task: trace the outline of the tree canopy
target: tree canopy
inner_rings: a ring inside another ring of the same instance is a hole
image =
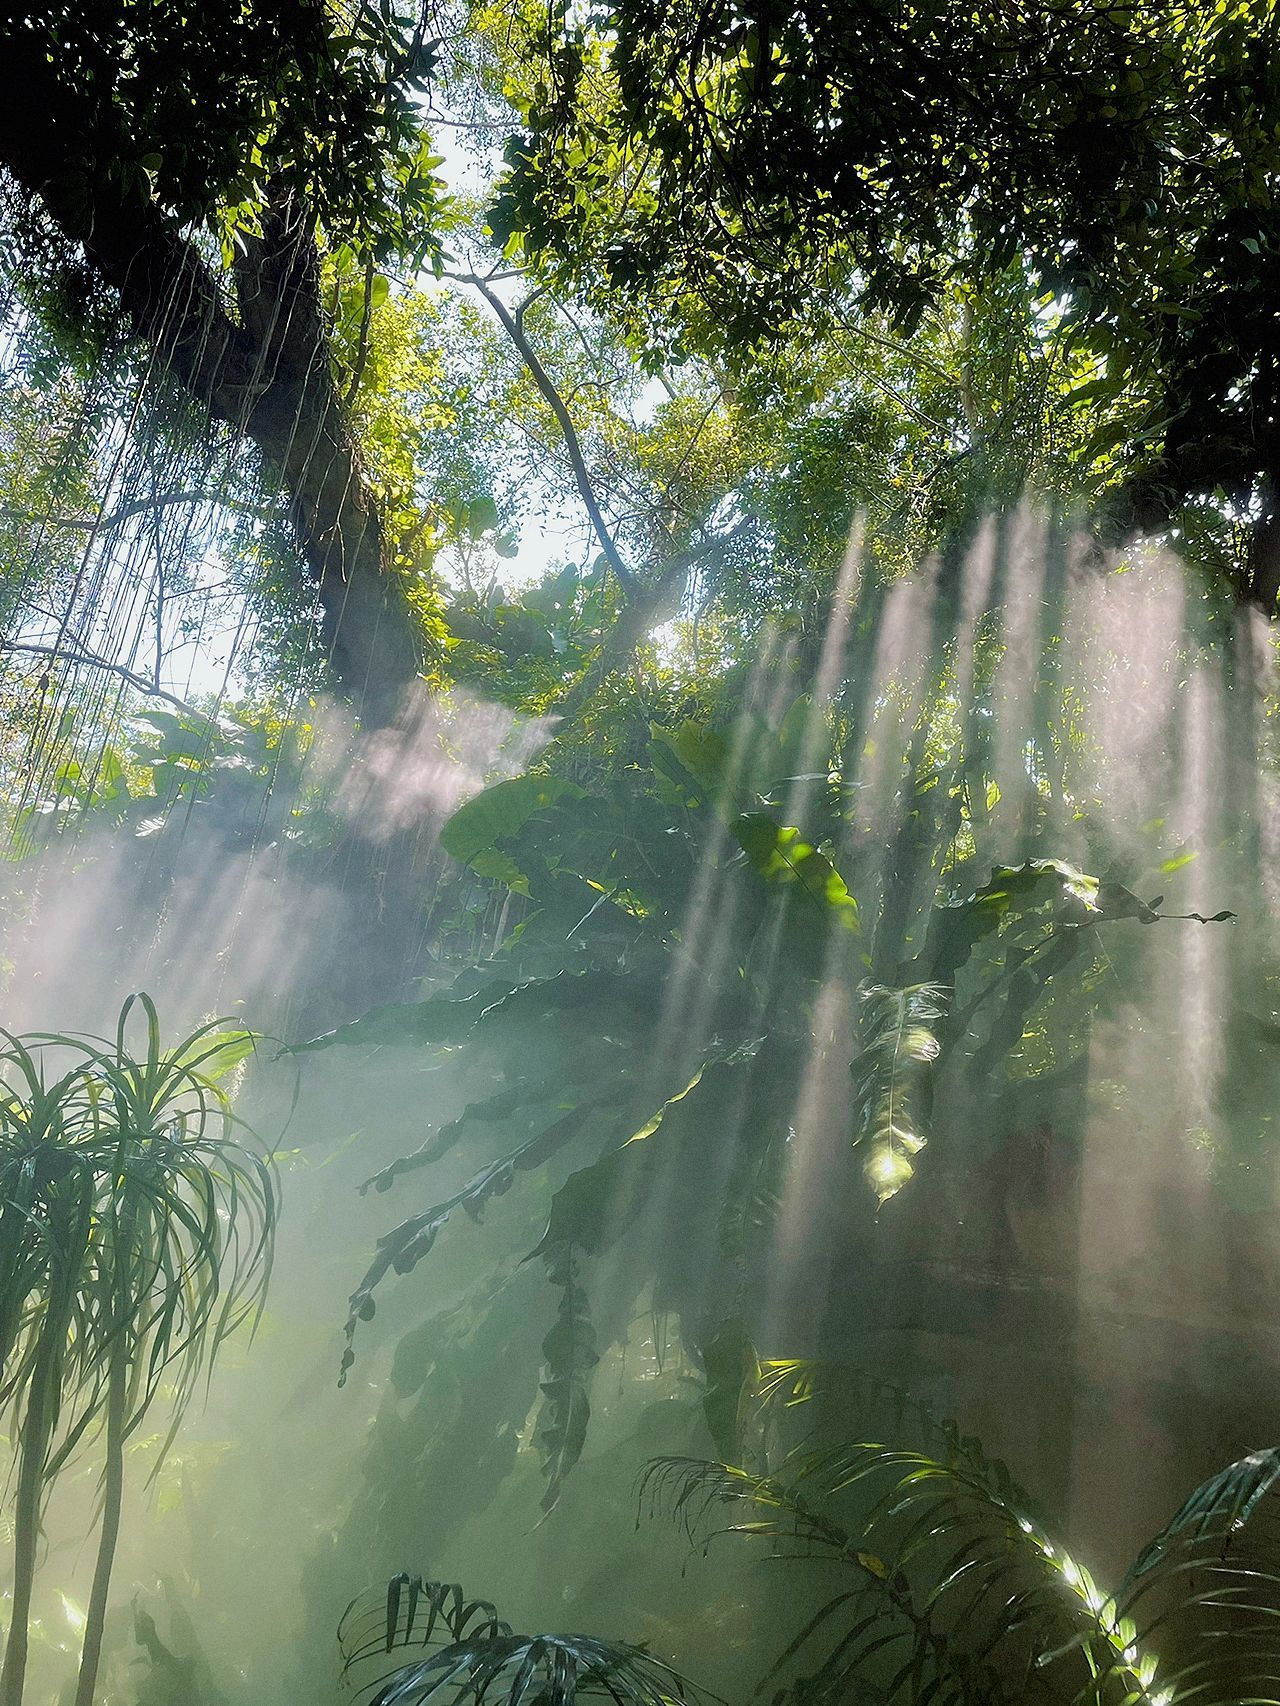
[[[1178,1576],[1241,1559],[1271,1595],[1277,1206],[1280,497],[1280,17],[1261,0],[209,0],[90,0],[6,11],[0,77],[0,893],[12,916],[0,968],[7,1230],[19,1290],[0,1288],[1,1380],[19,1437],[18,1623],[5,1697],[63,1686],[41,1622],[41,1523],[101,1427],[105,1501],[81,1689],[157,1706],[321,1699],[338,1611],[364,1583],[342,1633],[380,1700],[585,1693],[702,1699],[665,1665],[687,1641],[730,1692],[777,1659],[791,1706],[1030,1699],[1148,1702],[1274,1693],[1269,1629]],[[229,1445],[141,1437],[169,1344],[148,1274],[197,1322],[176,1394],[221,1344],[226,1272],[256,1301],[285,1174],[270,1376],[222,1355],[219,1381],[273,1410]],[[819,1552],[771,1600],[734,1567],[699,1599],[662,1541],[609,1568],[643,1462],[661,1454],[645,1485],[701,1538],[707,1509],[743,1508],[754,1531]],[[135,1690],[117,1595],[130,1566],[126,1439],[161,1489],[143,1532],[184,1565],[132,1615],[150,1669]],[[652,1649],[536,1629],[593,1628],[652,1604]],[[480,1561],[514,1624],[456,1588]],[[1131,1609],[1166,1594],[1172,1659]],[[241,1101],[279,1153],[239,1160]],[[76,1039],[140,986],[112,1045]],[[1115,1567],[1115,1598],[1097,1592],[1080,1549]],[[66,1156],[101,1152],[89,1202]],[[132,1189],[166,1210],[138,1239]],[[252,1029],[205,1033],[209,1012],[235,1010]],[[128,1013],[148,1017],[146,1056],[128,1052]],[[59,1264],[79,1240],[102,1286]],[[1169,1528],[1153,1507],[1201,1484]]]

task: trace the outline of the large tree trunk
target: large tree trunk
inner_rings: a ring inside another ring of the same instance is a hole
[[[268,478],[279,478],[306,569],[315,586],[323,636],[336,676],[371,725],[387,722],[420,664],[420,629],[391,564],[377,503],[369,489],[332,374],[316,280],[315,247],[309,223],[283,194],[268,211],[262,242],[254,244],[237,277],[240,317],[231,314],[214,276],[191,241],[174,228],[140,190],[130,194],[85,175],[82,163],[101,154],[88,146],[82,113],[61,87],[37,44],[12,36],[6,44],[8,101],[0,106],[0,160],[70,241],[80,245],[103,281],[115,289],[133,333],[148,343],[160,367],[216,419],[243,433],[261,452]]]
[[[1244,594],[1244,601],[1258,607],[1268,619],[1275,619],[1280,592],[1280,499],[1274,482],[1268,478],[1261,481],[1257,499],[1261,510],[1250,525]]]

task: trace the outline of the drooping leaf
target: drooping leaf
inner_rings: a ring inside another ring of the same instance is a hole
[[[506,1119],[520,1108],[547,1098],[559,1085],[556,1079],[520,1080],[489,1097],[468,1104],[458,1116],[442,1125],[418,1149],[396,1159],[360,1185],[360,1194],[365,1195],[371,1188],[380,1193],[388,1191],[399,1177],[434,1163],[450,1152],[472,1125],[496,1122]]]
[[[840,927],[852,931],[859,929],[859,915],[857,902],[827,854],[804,840],[798,828],[781,824],[765,812],[753,812],[737,816],[732,825],[733,832],[753,868],[768,882],[794,886],[827,912]]]
[[[338,1046],[392,1045],[427,1046],[457,1042],[469,1033],[487,1007],[513,991],[511,981],[495,981],[465,997],[436,996],[421,1002],[387,1003],[375,1007],[366,1014],[309,1040],[290,1045],[289,1052],[297,1054]]]
[[[933,909],[923,959],[930,981],[945,984],[952,983],[978,943],[1001,929],[1011,919],[1056,903],[1071,922],[1082,922],[1099,912],[1099,880],[1057,859],[1036,859],[1016,867],[994,866],[989,881],[964,900]]]
[[[477,1706],[534,1706],[534,1702],[547,1702],[549,1706],[572,1706],[579,1697],[611,1700],[614,1706],[670,1706],[693,1699],[695,1692],[683,1678],[643,1650],[582,1635],[523,1635],[502,1633],[476,1637],[445,1648],[394,1673],[374,1694],[368,1706],[427,1706],[427,1702],[473,1700]]]
[[[409,1218],[379,1239],[375,1258],[351,1296],[339,1382],[342,1386],[354,1361],[353,1341],[360,1321],[372,1320],[376,1310],[375,1291],[390,1270],[405,1276],[431,1251],[441,1231],[458,1208],[475,1220],[481,1219],[488,1203],[511,1188],[517,1174],[539,1168],[581,1133],[591,1116],[624,1100],[630,1085],[624,1074],[604,1090],[571,1108],[511,1152],[484,1167],[459,1192],[419,1214]]]
[[[1241,1532],[1267,1495],[1280,1485],[1280,1448],[1250,1453],[1198,1486],[1163,1530],[1144,1547],[1128,1571],[1125,1584],[1127,1588],[1165,1561],[1175,1549],[1195,1548],[1206,1545],[1220,1552]]]
[[[580,972],[566,971],[516,984],[509,978],[489,981],[466,996],[435,996],[425,1001],[385,1004],[307,1042],[290,1045],[289,1053],[303,1053],[340,1045],[438,1046],[460,1042],[482,1023],[487,1026],[510,1022],[536,1022],[584,1007],[599,1012],[623,1008],[645,1010],[653,1003],[653,980],[641,975],[591,970]]]
[[[878,1208],[893,1197],[914,1175],[914,1160],[927,1141],[929,1075],[941,1051],[935,1025],[944,1016],[947,991],[932,983],[893,989],[877,985],[864,988],[861,998],[862,1049],[850,1070],[855,1084],[856,1125],[854,1143],[865,1152],[864,1173],[876,1196]]]
[[[500,845],[521,830],[535,814],[564,799],[584,799],[587,791],[564,778],[526,774],[493,784],[463,804],[442,827],[439,841],[444,850],[480,875],[502,881],[517,892],[529,892],[526,876]]]
[[[546,1487],[540,1508],[548,1516],[560,1499],[565,1479],[581,1457],[590,1417],[590,1389],[592,1372],[599,1361],[586,1290],[581,1282],[578,1252],[570,1243],[558,1244],[547,1258],[548,1279],[561,1292],[556,1321],[543,1342],[544,1374],[540,1387],[543,1397],[535,1437],[542,1455]]]
[[[761,1370],[756,1351],[741,1316],[734,1316],[723,1321],[710,1338],[700,1348],[706,1383],[702,1401],[703,1413],[717,1451],[722,1460],[735,1462],[741,1460],[744,1407],[755,1394],[760,1380]]]
[[[651,1170],[659,1163],[656,1148],[648,1141],[661,1131],[664,1136],[683,1122],[696,1123],[700,1090],[714,1098],[750,1063],[759,1045],[752,1042],[703,1063],[684,1086],[665,1101],[623,1143],[590,1166],[572,1174],[553,1198],[548,1224],[542,1239],[526,1260],[541,1256],[550,1261],[558,1248],[569,1244],[594,1256],[607,1247],[620,1228],[630,1223],[644,1195]]]

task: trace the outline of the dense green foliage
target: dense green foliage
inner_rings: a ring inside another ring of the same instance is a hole
[[[334,1614],[360,1582],[393,1580],[343,1620],[347,1680],[373,1706],[698,1701],[683,1674],[805,1702],[1263,1702],[1280,1698],[1273,1510],[1280,1381],[1266,1299],[1274,1293],[1280,1018],[1277,370],[1280,26],[1271,0],[1023,0],[997,8],[827,0],[262,0],[189,6],[94,0],[6,12],[0,91],[0,791],[6,812],[0,1121],[0,1406],[10,1426],[15,1570],[0,1706],[63,1690],[61,1706],[296,1706],[330,1687]],[[626,1553],[638,1469],[701,1543],[723,1518],[797,1558],[764,1587],[732,1560],[683,1587],[675,1537],[648,1523]],[[280,1204],[275,1176],[240,1121],[281,1136],[292,1198],[266,1360],[254,1349]],[[72,1032],[144,985],[189,1037],[166,1049],[151,1000],[126,1003],[113,1040]],[[523,1628],[625,1629],[636,1644],[516,1630],[452,1580],[485,1580]],[[1228,1461],[1124,1572],[1160,1501]],[[152,1507],[129,1506],[132,1452],[149,1464]],[[80,1537],[98,1527],[98,1559],[80,1612]],[[259,1033],[206,1021],[243,1003]]]
[[[1222,490],[1240,502],[1276,471],[1275,307],[1267,284],[1276,247],[1275,12],[1270,4],[1210,6],[1033,3],[963,14],[946,5],[685,3],[557,8],[549,67],[526,95],[527,135],[513,140],[496,224],[538,253],[551,250],[596,294],[654,295],[677,339],[689,321],[699,341],[774,343],[797,313],[822,325],[879,309],[906,335],[956,282],[980,300],[1012,266],[1027,272],[1044,314],[1044,334],[1084,370],[1071,398],[1102,404],[1107,418],[1090,449],[1124,448],[1125,519],[1159,525],[1188,498]]]

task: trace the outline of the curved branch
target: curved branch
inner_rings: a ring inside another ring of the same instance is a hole
[[[234,266],[240,313],[235,319],[224,302],[224,284],[177,225],[143,195],[83,173],[88,115],[52,70],[38,33],[9,32],[6,88],[14,98],[0,105],[0,161],[116,293],[129,331],[149,345],[157,364],[216,420],[252,441],[281,482],[300,552],[319,607],[320,628],[335,674],[356,700],[367,723],[391,721],[405,687],[419,674],[423,635],[386,545],[381,510],[347,423],[331,367],[320,305],[314,233],[304,212],[282,191],[263,212],[263,236],[250,240]],[[133,157],[122,137],[120,157]]]
[[[0,651],[37,656],[53,661],[80,665],[100,670],[116,677],[146,696],[161,699],[186,715],[205,721],[205,714],[180,697],[139,675],[125,666],[87,651],[55,645],[0,640]]]
[[[449,274],[458,281],[473,286],[486,300],[520,354],[536,386],[548,404],[560,428],[577,487],[600,544],[602,553],[628,599],[637,592],[636,576],[621,554],[606,522],[592,483],[576,428],[559,391],[528,340],[520,319],[521,310],[514,314],[489,286],[488,280],[476,274]]]

